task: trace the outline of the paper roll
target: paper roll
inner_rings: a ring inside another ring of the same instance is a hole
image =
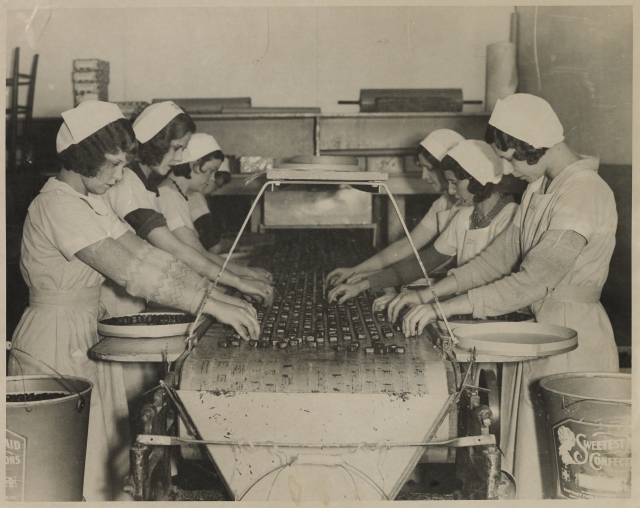
[[[487,46],[486,67],[486,86],[485,107],[487,112],[492,112],[498,99],[503,99],[516,92],[518,82],[516,60],[516,45],[511,42],[499,42]]]

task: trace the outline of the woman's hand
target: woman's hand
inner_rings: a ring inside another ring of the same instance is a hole
[[[335,269],[327,275],[325,282],[327,286],[336,286],[344,281],[356,273],[355,268],[346,268],[337,268]]]
[[[418,305],[405,315],[403,322],[403,332],[406,337],[420,335],[423,331],[426,325],[438,319],[438,314],[434,304],[424,304],[422,305]]]
[[[351,284],[341,284],[334,288],[329,292],[328,299],[329,303],[333,302],[339,298],[338,303],[341,304],[347,300],[356,296],[363,291],[369,288],[369,283],[366,279],[357,283]]]
[[[220,302],[227,303],[225,304],[235,305],[244,309],[251,313],[255,317],[257,317],[257,312],[252,304],[244,300],[228,295],[217,290],[213,290],[211,293],[211,297]]]
[[[217,301],[210,300],[205,308],[205,312],[213,316],[220,322],[232,326],[236,331],[244,340],[257,339],[259,335],[260,326],[255,316],[242,307]]]
[[[266,305],[268,305],[272,302],[274,295],[274,288],[269,284],[252,279],[247,279],[239,276],[239,282],[237,286],[237,289],[247,296],[255,300],[259,303]]]
[[[264,269],[260,268],[252,267],[247,267],[246,273],[245,277],[249,277],[269,284],[273,284],[273,277],[271,273]]]
[[[349,284],[353,283],[358,282],[377,272],[374,270],[370,271],[360,272],[356,272],[352,275],[345,282]]]
[[[373,303],[372,308],[374,312],[383,311],[391,301],[395,299],[399,295],[396,293],[387,293],[382,296],[376,299]]]
[[[388,306],[388,317],[390,322],[394,323],[397,319],[402,309],[407,306],[411,308],[426,302],[422,300],[421,293],[416,291],[406,291],[397,296]]]

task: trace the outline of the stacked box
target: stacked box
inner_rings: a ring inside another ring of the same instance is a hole
[[[108,101],[109,67],[109,62],[96,59],[76,59],[73,63],[73,69],[72,78],[74,90],[74,106],[86,100],[93,100]]]

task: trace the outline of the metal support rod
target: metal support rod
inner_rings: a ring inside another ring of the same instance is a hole
[[[498,486],[501,475],[501,462],[500,451],[495,445],[491,445],[482,451],[483,462],[483,466],[487,483],[486,488],[486,495],[485,499],[490,500],[494,500],[499,499]]]
[[[246,217],[222,266],[214,281],[212,286],[208,288],[196,314],[196,318],[190,328],[187,341],[188,343],[188,349],[191,350],[193,346],[192,341],[195,324],[200,319],[206,303],[210,297],[211,291],[216,288],[220,277],[228,264],[243,232],[252,215],[255,208],[258,203],[261,196],[269,185],[279,185],[281,182],[271,181],[267,181],[261,188],[252,205],[249,212]]]
[[[202,440],[188,439],[172,436],[139,434],[136,439],[136,443],[143,445],[165,446],[188,445],[210,445],[233,446],[264,447],[299,448],[313,448],[317,449],[334,448],[350,448],[357,447],[361,448],[424,447],[432,447],[445,446],[453,448],[457,448],[474,446],[495,445],[495,436],[491,434],[486,435],[470,436],[430,442],[391,442],[387,441],[358,443],[324,443],[320,444],[306,443],[251,442],[239,440],[232,441],[228,440]]]
[[[425,441],[430,442],[437,433],[444,420],[453,407],[457,403],[466,387],[467,378],[471,369],[466,372],[459,391],[452,393],[447,402],[440,412],[437,419],[434,422]]]
[[[314,117],[314,155],[316,156],[320,156],[320,119],[318,116]]]
[[[130,457],[132,468],[132,472],[133,494],[134,500],[139,501],[145,500],[148,493],[149,465],[148,461],[149,457],[149,446],[142,443],[134,443],[130,451]]]
[[[197,435],[197,431],[191,421],[181,403],[178,399],[173,393],[174,389],[168,386],[160,379],[160,385],[163,387],[176,408],[180,417],[185,425],[186,430],[190,435],[195,436]]]
[[[287,184],[299,184],[352,185],[378,187],[384,188],[392,203],[415,256],[434,298],[436,306],[442,317],[450,337],[452,343],[457,344],[457,340],[453,334],[446,316],[442,310],[440,303],[429,279],[429,277],[416,248],[410,233],[402,216],[396,201],[385,182],[381,181],[360,181],[354,182],[350,181],[328,180],[277,180],[273,179],[266,182],[259,192],[244,223],[220,272],[214,283],[214,288],[217,283],[218,278],[224,269],[252,213],[259,199],[268,185],[279,185],[286,181]]]
[[[434,299],[436,306],[442,317],[450,337],[453,344],[457,344],[457,339],[455,339],[446,316],[441,308],[439,300],[434,290],[428,275],[413,241],[411,235],[401,214],[396,201],[391,192],[385,183],[378,184],[385,189],[393,205],[404,230],[419,265]]]

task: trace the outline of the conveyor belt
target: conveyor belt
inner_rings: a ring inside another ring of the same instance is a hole
[[[266,268],[274,275],[276,294],[273,304],[257,311],[262,330],[258,341],[245,342],[229,327],[213,327],[198,343],[183,365],[180,386],[184,390],[202,390],[307,393],[450,393],[454,386],[451,366],[426,337],[405,338],[397,327],[390,324],[383,313],[374,313],[370,306],[377,295],[366,292],[342,305],[329,304],[326,299],[325,276],[336,266],[353,266],[371,251],[349,233],[304,231],[280,233],[275,245],[259,248],[251,264]]]

